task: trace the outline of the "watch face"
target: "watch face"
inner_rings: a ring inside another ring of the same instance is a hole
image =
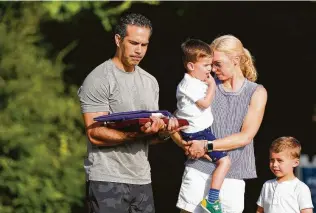
[[[212,142],[208,142],[208,143],[207,147],[208,151],[212,151],[213,149],[213,143]]]

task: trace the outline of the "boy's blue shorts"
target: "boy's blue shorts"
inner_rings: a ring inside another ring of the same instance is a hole
[[[182,138],[186,141],[195,140],[205,140],[212,141],[216,139],[212,132],[210,127],[207,128],[203,130],[195,133],[186,133],[181,131]],[[228,155],[226,151],[213,151],[208,153],[208,154],[214,163],[215,162],[220,159]]]

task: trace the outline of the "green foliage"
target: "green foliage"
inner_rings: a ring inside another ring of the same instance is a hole
[[[40,45],[42,41],[39,31],[40,22],[47,20],[70,21],[77,14],[84,10],[92,10],[101,20],[106,30],[110,30],[117,17],[131,6],[132,1],[120,2],[100,2],[94,1],[74,2],[51,1],[53,2],[0,2],[0,136],[0,213],[69,213],[74,207],[83,206],[84,188],[84,179],[83,160],[86,149],[86,139],[75,86],[65,84],[62,77],[65,66],[62,62],[63,57],[75,46],[76,42],[70,43],[53,61],[46,56],[46,50]],[[149,4],[158,4],[158,1],[145,1]]]
[[[70,92],[66,94],[62,74],[64,67],[60,60],[50,61],[45,54],[45,50],[37,45],[41,38],[38,31],[39,22],[44,13],[39,5],[27,4],[18,13],[11,8],[7,8],[5,15],[1,17],[0,28],[0,121],[0,213],[51,213],[55,212],[64,213],[71,212],[72,206],[81,205],[84,194],[84,171],[82,166],[86,140],[83,131],[83,125],[75,88],[70,86]]]
[[[68,20],[77,14],[83,9],[92,10],[100,19],[106,31],[112,30],[112,26],[116,23],[117,17],[119,15],[130,8],[132,4],[139,3],[144,3],[152,5],[158,5],[160,1],[141,1],[137,2],[129,1],[124,1],[117,4],[118,2],[115,3],[118,5],[113,6],[113,2],[107,1],[79,1],[71,2],[54,1],[48,2],[43,3],[43,6],[47,11],[51,18],[56,20],[63,21]]]

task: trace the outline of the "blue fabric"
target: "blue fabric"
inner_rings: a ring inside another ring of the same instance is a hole
[[[215,201],[219,200],[219,194],[220,190],[214,189],[211,188],[209,191],[207,200],[211,203],[215,203]]]
[[[152,111],[142,110],[137,110],[139,111],[134,111],[124,112],[114,113],[107,115],[99,116],[93,119],[96,121],[103,122],[108,122],[121,121],[134,119],[143,118],[149,118],[154,113],[160,113],[165,116],[168,117],[172,117],[172,115],[169,111],[163,110]]]
[[[211,130],[210,127],[195,133],[189,133],[181,132],[181,134],[184,140],[188,141],[193,140],[205,140],[212,141],[216,139]],[[211,151],[213,152],[209,152],[208,154],[212,160],[212,162],[215,162],[220,159],[226,156],[227,156],[227,152],[223,151]]]

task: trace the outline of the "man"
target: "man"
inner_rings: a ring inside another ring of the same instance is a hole
[[[155,212],[151,184],[150,165],[148,161],[148,144],[158,139],[163,140],[166,130],[175,130],[178,125],[176,119],[171,119],[167,127],[161,119],[152,117],[150,122],[141,127],[141,132],[126,132],[108,128],[101,123],[93,121],[94,117],[118,112],[140,110],[158,110],[159,87],[156,79],[138,66],[140,62],[146,53],[152,31],[151,21],[139,14],[129,14],[122,17],[115,29],[115,36],[116,52],[113,58],[106,61],[97,67],[87,76],[78,92],[80,100],[88,141],[87,146],[89,156],[85,160],[85,166],[87,177],[87,194],[90,211],[96,213]]]

